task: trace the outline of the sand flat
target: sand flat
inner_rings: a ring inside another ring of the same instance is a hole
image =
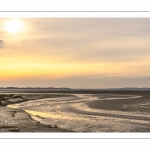
[[[108,92],[104,91],[74,91],[68,92],[60,91],[60,93],[51,93],[53,92],[45,93],[38,93],[36,90],[36,93],[14,93],[18,96],[22,97],[22,100],[8,101],[13,108],[2,107],[1,111],[5,112],[0,114],[3,120],[8,117],[11,122],[11,118],[15,118],[15,122],[20,120],[23,124],[21,124],[19,131],[24,132],[69,132],[73,131],[78,132],[150,132],[150,111],[149,107],[150,101],[150,95],[149,91],[112,91]],[[48,127],[50,124],[52,126],[49,131]],[[59,128],[52,128],[56,126]],[[3,111],[4,108],[7,111]]]

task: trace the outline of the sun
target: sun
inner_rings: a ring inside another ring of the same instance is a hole
[[[16,34],[22,31],[24,26],[22,21],[17,19],[10,19],[12,20],[7,20],[5,24],[5,28],[7,32],[9,32],[13,34]]]

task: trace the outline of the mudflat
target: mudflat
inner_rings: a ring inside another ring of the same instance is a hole
[[[46,125],[40,123],[35,120],[33,120],[31,116],[23,110],[14,108],[7,107],[8,104],[14,104],[19,103],[30,100],[35,100],[39,98],[44,98],[48,96],[51,97],[53,97],[53,95],[49,96],[50,95],[36,95],[20,94],[22,95],[14,94],[0,94],[0,132],[73,132],[70,130],[61,129],[56,126],[50,125],[52,124]]]
[[[52,127],[47,125],[41,124],[38,122],[32,119],[27,113],[22,110],[18,109],[14,109],[6,107],[0,107],[0,122],[1,124],[0,129],[1,127],[0,132],[69,132],[69,130],[60,129],[56,127]],[[13,126],[12,124],[13,122]]]
[[[0,98],[0,123],[4,123],[8,121],[8,124],[15,123],[17,124],[17,128],[11,128],[8,130],[1,129],[0,132],[73,132],[71,131],[80,132],[150,132],[150,91],[111,91],[89,90],[61,90],[32,90],[31,92],[28,90],[12,90],[8,91],[4,90],[6,91],[1,91]],[[21,108],[31,109],[38,116],[30,117],[33,115],[26,113],[23,109],[13,108],[6,107],[13,104],[17,105]],[[48,112],[48,113],[52,119],[42,118],[42,113],[39,112]],[[33,120],[34,117],[38,118],[40,121]],[[63,125],[63,128],[59,127],[59,123]],[[63,118],[56,118],[55,115],[59,117],[61,116]]]

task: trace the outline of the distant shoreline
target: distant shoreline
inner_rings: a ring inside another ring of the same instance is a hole
[[[31,89],[33,90],[29,89],[0,89],[0,94],[4,94],[11,93],[9,94],[17,93],[19,94],[24,93],[28,93],[26,94],[30,93],[34,94],[35,93],[41,94],[44,93],[42,94],[54,93],[58,94],[62,93],[66,94],[64,93],[73,94],[120,94],[118,93],[123,94],[133,94],[149,92],[150,90],[150,89],[140,89],[140,88],[135,90],[133,89],[129,89],[131,90],[125,89],[119,89],[121,90],[115,89],[102,89],[104,90],[100,89],[75,89],[65,90],[59,89],[55,90],[45,89]]]
[[[94,92],[109,91],[150,91],[150,88],[148,87],[140,88],[136,87],[132,87],[116,88],[90,88],[92,89],[86,88],[63,88],[47,87],[25,87],[19,88],[21,87],[4,87],[6,88],[0,87],[0,91],[17,91],[15,90],[21,91],[25,91],[29,92],[38,91],[38,92],[40,91],[45,92],[43,91],[48,92],[78,92],[83,91],[87,92],[85,91],[91,92],[89,91],[93,92],[94,90]]]

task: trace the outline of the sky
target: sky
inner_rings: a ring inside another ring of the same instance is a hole
[[[111,88],[134,87],[150,87],[150,18],[0,18],[0,87],[16,86],[19,87],[59,87],[82,88]],[[12,19],[16,23],[12,25]]]

